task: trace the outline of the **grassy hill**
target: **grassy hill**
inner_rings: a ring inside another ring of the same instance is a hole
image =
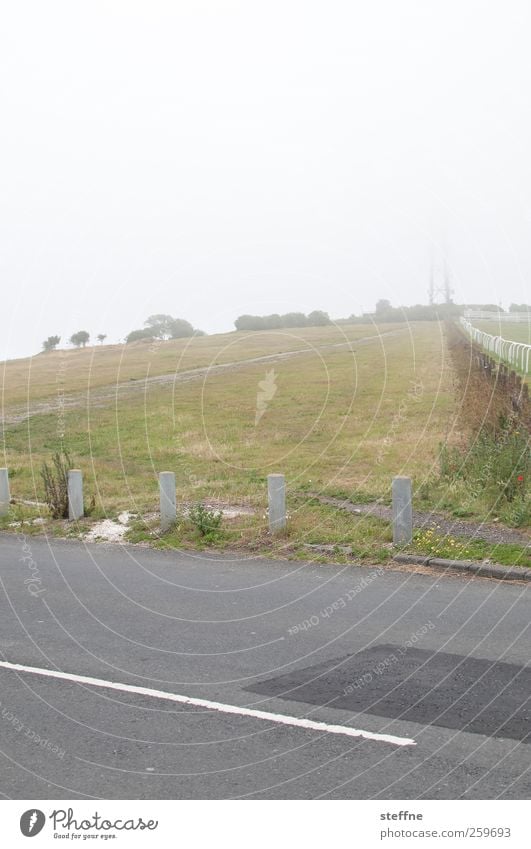
[[[3,368],[3,464],[9,468],[14,499],[42,500],[41,463],[65,447],[84,471],[86,493],[95,497],[94,519],[128,510],[138,517],[132,533],[135,539],[149,538],[156,523],[158,471],[169,470],[176,472],[178,504],[202,501],[214,506],[245,506],[243,513],[224,521],[220,542],[231,545],[264,546],[266,538],[266,475],[274,471],[286,474],[291,514],[289,534],[279,545],[302,551],[305,543],[350,543],[363,555],[381,558],[389,556],[389,524],[370,517],[357,518],[315,501],[312,494],[338,495],[359,503],[389,498],[391,478],[398,473],[413,476],[418,503],[428,507],[442,507],[441,491],[430,484],[438,477],[440,444],[459,432],[450,365],[442,326],[433,322],[398,325],[360,325],[229,334],[181,340],[58,352],[6,363]],[[162,542],[180,545],[199,541],[185,521]]]

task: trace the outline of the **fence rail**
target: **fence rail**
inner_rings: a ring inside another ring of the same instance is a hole
[[[496,336],[489,334],[474,327],[467,319],[462,317],[460,320],[461,325],[470,338],[479,345],[486,351],[511,365],[526,375],[529,374],[531,347],[529,344],[507,340],[500,336]]]

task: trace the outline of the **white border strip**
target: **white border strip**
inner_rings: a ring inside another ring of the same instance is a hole
[[[90,686],[127,692],[149,697],[156,698],[224,713],[250,717],[279,724],[351,737],[359,737],[369,740],[387,743],[397,746],[412,746],[417,744],[412,739],[365,731],[342,725],[333,725],[308,719],[273,713],[175,694],[163,691],[74,674],[0,661],[0,668],[13,671],[38,675]]]

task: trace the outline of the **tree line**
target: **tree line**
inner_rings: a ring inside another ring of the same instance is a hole
[[[204,332],[198,329],[194,328],[192,324],[186,320],[181,318],[175,318],[168,314],[155,314],[148,317],[144,323],[144,327],[130,332],[126,337],[126,343],[129,343],[145,339],[155,339],[166,340],[190,337],[195,336],[205,336]]]
[[[245,314],[238,317],[234,323],[236,330],[241,331],[266,330],[286,328],[322,326],[330,325],[332,322],[327,312],[317,310],[306,315],[301,312],[292,312],[282,315],[278,314],[274,314],[262,316]]]
[[[156,339],[165,340],[205,335],[203,331],[195,328],[186,319],[176,318],[167,314],[154,314],[147,318],[142,328],[131,331],[125,338],[126,344],[145,339]],[[90,334],[83,329],[73,334],[68,341],[76,347],[86,347],[90,340]],[[55,350],[61,341],[61,337],[57,335],[51,335],[42,344],[43,350],[47,352]],[[107,334],[98,334],[96,338],[101,344],[107,338]]]
[[[90,339],[90,335],[86,330],[81,330],[71,335],[68,342],[76,347],[85,347],[88,343]],[[44,352],[49,352],[55,350],[61,341],[61,337],[57,335],[52,335],[43,341],[42,345]],[[99,333],[96,337],[98,341],[102,344],[108,335]]]
[[[334,323],[339,324],[364,323],[368,321],[390,322],[442,320],[462,314],[465,308],[504,312],[500,305],[488,304],[477,304],[459,305],[452,302],[439,304],[405,306],[393,307],[388,299],[380,299],[376,304],[374,313],[364,313],[359,316],[352,314],[348,318],[337,319],[333,322],[326,311],[315,310],[306,315],[302,312],[291,312],[283,314],[255,315],[245,314],[238,317],[234,323],[236,331],[249,331],[326,326]],[[168,314],[153,314],[146,319],[143,327],[132,331],[125,338],[126,343],[150,339],[166,340],[207,335],[184,319],[174,317]],[[76,347],[84,347],[90,342],[90,334],[83,329],[73,334],[68,341]],[[42,343],[44,352],[55,350],[61,341],[61,336],[51,335]],[[508,312],[518,312],[531,313],[531,305],[511,303]],[[101,345],[107,339],[107,334],[100,333],[95,337]]]

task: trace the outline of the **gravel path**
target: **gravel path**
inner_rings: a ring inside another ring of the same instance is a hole
[[[478,523],[455,519],[433,511],[427,512],[413,511],[413,523],[416,528],[427,529],[436,529],[442,535],[459,536],[480,539],[490,543],[511,543],[531,545],[531,538],[528,533],[494,524]],[[311,497],[316,499],[321,503],[336,507],[358,515],[367,515],[387,521],[392,521],[392,508],[377,502],[370,504],[355,504],[341,499],[310,493]]]

